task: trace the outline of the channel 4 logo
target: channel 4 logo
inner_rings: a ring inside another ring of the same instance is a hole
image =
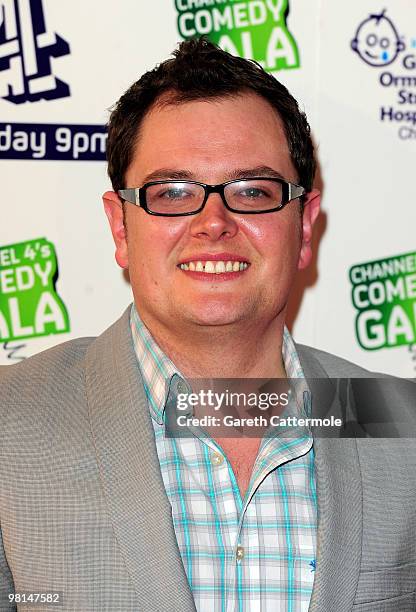
[[[0,0],[0,97],[15,104],[66,97],[70,95],[69,85],[52,74],[51,59],[70,54],[69,44],[60,36],[54,32],[48,31],[46,23],[43,5],[43,0]]]

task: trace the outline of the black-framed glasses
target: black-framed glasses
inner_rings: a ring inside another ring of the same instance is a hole
[[[304,195],[307,191],[299,185],[277,178],[254,177],[228,181],[217,185],[210,185],[195,181],[177,180],[162,180],[149,182],[138,188],[131,188],[119,190],[118,195],[124,200],[141,207],[149,214],[160,216],[180,216],[193,215],[202,211],[211,193],[219,193],[225,206],[229,211],[242,214],[257,214],[273,212],[281,210],[287,203]]]

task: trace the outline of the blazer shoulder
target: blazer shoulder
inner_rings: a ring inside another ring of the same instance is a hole
[[[306,376],[311,375],[311,369],[313,372],[313,376],[327,376],[331,378],[361,378],[384,377],[388,375],[373,372],[343,358],[328,352],[305,345],[297,344],[296,346],[301,362],[304,367]],[[319,369],[321,372],[319,375]]]
[[[0,407],[17,402],[21,403],[28,394],[32,397],[36,391],[42,392],[48,389],[56,390],[63,386],[73,384],[83,375],[85,355],[91,343],[96,338],[86,337],[68,341],[41,352],[13,365],[0,366]]]

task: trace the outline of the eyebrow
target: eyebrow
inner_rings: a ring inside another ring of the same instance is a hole
[[[244,168],[233,170],[225,174],[225,181],[245,178],[249,178],[257,176],[284,179],[281,173],[266,165],[260,165],[250,168]],[[143,180],[144,184],[152,181],[161,180],[198,180],[193,172],[189,170],[180,170],[167,168],[163,168],[154,171],[145,176]]]

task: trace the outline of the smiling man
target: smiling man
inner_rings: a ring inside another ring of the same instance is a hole
[[[405,445],[360,444],[354,438],[329,440],[316,437],[308,427],[295,427],[291,435],[221,436],[190,428],[187,435],[170,435],[167,424],[197,379],[243,379],[249,388],[251,379],[301,380],[286,397],[293,417],[311,415],[311,379],[321,378],[312,405],[324,413],[325,397],[334,396],[335,376],[368,377],[368,372],[329,354],[295,344],[284,324],[288,301],[297,270],[310,264],[312,229],[319,212],[319,192],[313,188],[315,164],[308,122],[287,89],[253,62],[233,57],[205,40],[183,42],[172,58],[144,75],[119,99],[109,121],[108,162],[113,191],[104,193],[104,205],[114,239],[118,264],[129,271],[135,302],[115,324],[98,338],[74,340],[1,372],[0,493],[0,611],[20,609],[21,598],[34,593],[55,594],[62,609],[81,611],[227,612],[414,610],[415,511],[415,451]],[[49,610],[48,599],[38,609]]]
[[[260,95],[248,90],[222,92],[211,86],[203,98],[194,100],[195,93],[177,95],[173,90],[161,94],[143,121],[130,163],[125,170],[121,195],[127,201],[124,217],[119,194],[110,191],[104,195],[105,207],[116,245],[116,257],[119,265],[129,270],[136,305],[142,320],[157,342],[164,347],[182,372],[191,377],[200,375],[240,377],[283,376],[285,372],[281,351],[287,301],[297,268],[305,267],[310,262],[312,226],[319,212],[319,193],[311,189],[313,158],[302,160],[301,168],[296,168],[290,154],[283,123],[275,109]],[[122,120],[123,104],[122,100],[111,119],[109,149],[110,174],[116,191],[120,186],[112,167],[112,127],[121,143],[117,122]],[[312,151],[306,121],[298,111],[297,121]],[[298,188],[299,171],[308,188]],[[303,199],[303,216],[299,196],[307,192]],[[203,184],[222,186],[211,190]],[[129,201],[143,206],[130,206]]]

